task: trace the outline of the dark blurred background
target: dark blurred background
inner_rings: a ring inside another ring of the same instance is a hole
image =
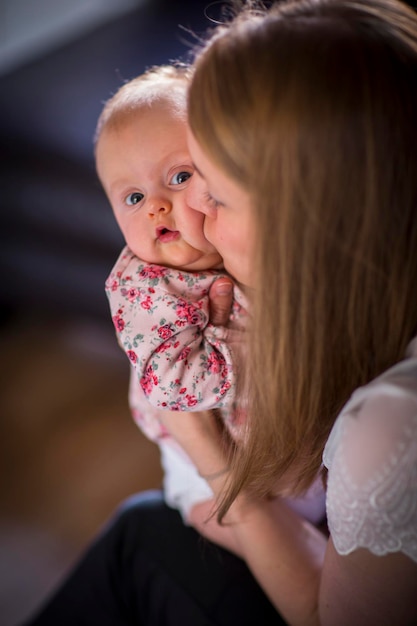
[[[0,625],[15,626],[40,604],[122,499],[137,490],[160,486],[161,476],[158,451],[132,423],[127,404],[128,363],[116,343],[103,285],[123,243],[109,206],[95,175],[92,142],[96,121],[105,100],[124,82],[151,66],[179,58],[187,60],[194,39],[189,30],[201,35],[209,24],[204,12],[209,0],[0,0],[0,354]]]
[[[2,158],[0,231],[1,235],[0,258],[2,276],[0,292],[2,315],[48,310],[64,314],[71,313],[99,318],[108,315],[102,289],[103,281],[122,243],[121,236],[95,177],[92,146],[95,124],[103,103],[125,80],[134,77],[148,67],[179,57],[186,58],[194,38],[182,29],[191,28],[201,33],[208,24],[203,11],[210,0],[2,0],[0,4],[0,77],[0,149]]]

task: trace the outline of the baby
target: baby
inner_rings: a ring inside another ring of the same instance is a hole
[[[242,291],[235,286],[233,312],[229,329],[210,325],[208,291],[214,280],[224,274],[221,256],[203,235],[204,215],[190,208],[186,201],[186,191],[193,169],[186,143],[187,116],[186,97],[190,70],[182,66],[160,66],[123,85],[105,105],[98,121],[96,136],[96,165],[98,174],[126,243],[106,283],[106,291],[119,342],[131,362],[129,401],[134,419],[145,434],[159,445],[164,469],[164,490],[167,503],[179,509],[185,519],[194,503],[212,498],[208,484],[199,476],[190,460],[171,437],[159,420],[159,410],[194,411],[219,408],[222,420],[233,437],[238,438],[243,411],[238,411],[235,403],[237,354],[241,348],[247,305]]]

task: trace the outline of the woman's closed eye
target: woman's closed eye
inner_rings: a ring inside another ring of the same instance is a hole
[[[144,196],[144,194],[140,192],[133,192],[131,193],[125,197],[125,203],[130,206],[132,206],[138,204],[143,200]]]
[[[209,207],[213,209],[216,209],[222,206],[224,206],[223,203],[217,200],[206,190],[203,195],[204,200]]]
[[[181,171],[176,173],[171,177],[171,178],[169,182],[170,185],[180,185],[184,183],[190,179],[192,175],[192,172],[188,171]]]

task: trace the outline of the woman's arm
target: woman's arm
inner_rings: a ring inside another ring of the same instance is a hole
[[[342,626],[368,626],[374,624],[380,626],[411,626],[417,623],[417,602],[416,598],[417,582],[417,564],[400,551],[383,556],[377,556],[365,549],[358,549],[348,555],[341,556],[336,550],[330,538],[326,553],[321,582],[319,603],[322,625],[329,626],[335,624]]]
[[[191,512],[190,521],[203,536],[229,549],[244,560],[278,611],[289,624],[296,626],[320,625],[325,626],[368,626],[375,623],[379,626],[406,625],[417,623],[417,605],[414,592],[417,587],[417,564],[400,552],[379,558],[363,548],[342,557],[335,549],[332,542],[312,525],[287,507],[281,499],[267,500],[255,499],[242,492],[237,498],[224,519],[224,526],[219,526],[215,518],[206,523],[206,515],[212,511],[212,502],[196,505]],[[186,413],[180,423],[166,415],[166,425],[188,453],[201,473],[205,475],[215,473],[225,468],[226,460],[222,436],[212,415],[208,413]],[[216,498],[220,497],[228,476],[223,475],[209,482]]]
[[[238,497],[227,514],[222,527],[218,525],[215,517],[207,518],[212,512],[215,500],[197,505],[190,512],[190,522],[207,538],[226,547],[243,558],[281,615],[292,625],[361,626],[376,624],[383,626],[417,624],[417,605],[415,593],[417,586],[417,564],[399,551],[382,557],[373,555],[369,550],[358,549],[349,555],[340,555],[336,550],[331,539],[327,540],[317,529],[288,508],[279,498],[272,500],[259,500],[242,493]],[[179,430],[177,422],[167,425],[193,460],[201,474],[212,474],[226,468],[227,460],[222,437],[217,424],[210,413],[202,414],[186,414]],[[228,311],[229,302],[227,294],[215,294],[216,283],[211,291],[218,321],[221,324]],[[216,498],[221,496],[227,476],[223,475],[209,482]]]
[[[221,527],[213,517],[207,524],[205,520],[206,513],[211,512],[211,502],[195,506],[191,513],[190,521],[204,536],[228,548],[245,560],[258,581],[284,618],[291,624],[317,624],[318,587],[326,543],[326,539],[315,527],[292,511],[280,499],[268,500],[253,499],[242,493],[236,500],[227,515]],[[184,413],[179,421],[169,413],[164,417],[166,427],[190,456],[202,475],[210,475],[225,468],[227,456],[224,447],[224,441],[216,420],[210,412],[202,413]],[[228,475],[223,475],[209,482],[216,498],[220,497]]]
[[[278,610],[290,623],[315,624],[318,593],[319,573],[326,545],[325,537],[313,526],[293,512],[279,499],[261,501],[249,499],[243,494],[234,502],[222,525],[218,524],[215,514],[217,498],[221,496],[227,476],[223,475],[209,482],[215,496],[213,500],[195,505],[189,514],[189,521],[203,536],[233,552],[245,560],[255,576]],[[169,414],[164,416],[165,425],[189,455],[202,475],[212,475],[227,466],[227,449],[218,422],[210,412],[183,415],[181,421],[172,420]],[[210,292],[210,320],[215,324],[226,324],[232,302],[233,282],[226,277],[213,282]],[[301,544],[296,551],[292,547],[294,542]],[[279,563],[280,576],[274,572]],[[296,615],[292,615],[294,597]],[[286,575],[294,569],[292,577]],[[285,581],[279,583],[282,574]]]

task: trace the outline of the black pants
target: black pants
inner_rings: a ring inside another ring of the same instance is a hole
[[[160,492],[152,491],[135,496],[127,501],[103,530],[72,573],[47,604],[26,626],[36,626],[273,626],[285,624],[256,583],[244,562],[227,551],[207,541],[191,528],[184,525],[179,514],[165,505]]]

